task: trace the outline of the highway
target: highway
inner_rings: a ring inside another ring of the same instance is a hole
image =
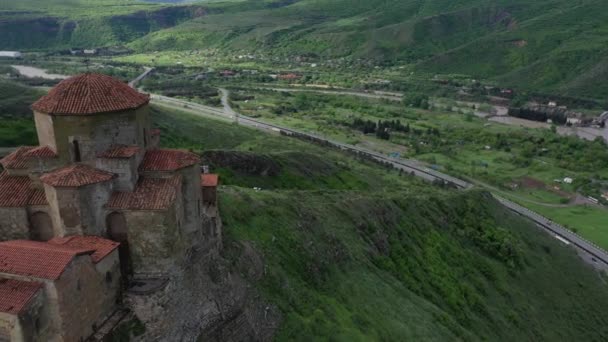
[[[172,98],[156,94],[150,94],[152,101],[161,104],[169,105],[176,108],[186,109],[193,113],[205,116],[215,116],[234,121],[239,124],[257,129],[291,136],[347,151],[406,172],[429,181],[442,181],[461,189],[473,188],[473,184],[457,178],[428,168],[419,161],[411,159],[392,158],[376,152],[322,137],[313,134],[275,125],[242,115],[234,111],[229,104],[229,93],[226,89],[220,88],[223,109],[207,106],[184,100]],[[491,192],[493,197],[500,203],[510,210],[531,220],[551,235],[559,239],[567,241],[579,251],[584,253],[591,257],[591,261],[597,268],[608,269],[608,252],[595,244],[583,238],[577,234],[537,213]]]

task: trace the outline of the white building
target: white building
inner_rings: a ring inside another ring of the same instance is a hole
[[[571,184],[573,183],[573,179],[569,177],[565,177],[563,180],[563,182],[567,184]]]
[[[574,117],[570,117],[568,118],[567,119],[567,123],[572,125],[576,125],[581,123],[582,121],[581,119]]]
[[[0,51],[0,57],[13,58],[18,59],[16,58],[21,58],[22,56],[21,52],[15,51]]]

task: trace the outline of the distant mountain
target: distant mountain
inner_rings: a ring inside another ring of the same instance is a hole
[[[76,23],[75,28],[69,32],[71,22],[64,19],[53,30],[43,29],[45,38],[51,32],[56,38],[43,45],[74,43],[83,44],[88,37],[96,44],[123,42],[140,51],[179,50],[220,47],[225,51],[242,50],[284,56],[306,55],[321,58],[345,57],[367,59],[375,63],[414,64],[419,70],[434,73],[454,73],[498,80],[503,84],[585,97],[601,98],[608,94],[608,85],[603,81],[608,75],[607,51],[608,29],[608,3],[604,0],[301,0],[259,0],[218,2],[198,2],[201,7],[193,14],[191,6],[168,7],[161,20],[153,20],[159,4],[142,10],[143,2],[127,1],[130,7],[113,5],[119,0],[102,0],[108,3],[103,10],[108,16]],[[35,25],[12,25],[5,20],[0,25],[0,31],[9,32],[8,37],[0,38],[0,46],[33,48],[40,39],[32,41],[17,33],[44,27],[46,22]],[[136,14],[114,13],[118,7],[122,12],[131,7],[137,9]],[[102,27],[95,35],[84,33],[97,27]],[[68,0],[50,0],[45,3],[61,3]],[[75,0],[85,4],[91,0]]]

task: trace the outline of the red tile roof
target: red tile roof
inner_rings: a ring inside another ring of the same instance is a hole
[[[48,146],[38,146],[28,151],[25,155],[26,158],[36,157],[41,158],[55,158],[57,157],[57,153],[52,149]]]
[[[158,149],[158,150],[147,151],[140,166],[140,171],[173,171],[196,164],[200,162],[200,157],[193,153],[181,150]]]
[[[163,210],[169,208],[174,202],[179,188],[181,184],[181,176],[178,175],[172,178],[166,179],[141,177],[133,192],[114,192],[106,205],[107,209],[147,210]]]
[[[6,279],[0,278],[0,312],[16,315],[22,312],[27,306],[30,301],[42,287],[42,283],[34,282],[22,281],[11,279]]]
[[[31,189],[31,194],[28,200],[28,205],[31,206],[35,206],[48,205],[48,203],[44,190],[36,189],[32,190]]]
[[[35,148],[30,146],[23,146],[18,148],[10,154],[0,160],[0,164],[1,164],[7,169],[27,169],[27,163],[28,157],[26,156],[28,152]]]
[[[217,174],[201,174],[201,186],[206,187],[214,187],[218,185],[218,180],[219,178]]]
[[[22,240],[14,240],[10,241],[0,242],[0,273],[5,273],[54,280],[58,279],[76,255],[91,254],[96,250],[89,248],[76,248],[34,241]]]
[[[94,168],[85,164],[73,164],[68,166],[55,170],[40,177],[40,180],[44,183],[56,187],[78,187],[86,185],[108,181],[115,177],[115,174]]]
[[[28,176],[9,176],[6,172],[0,173],[0,207],[25,207],[27,204],[32,194],[31,184],[33,184]]]
[[[139,152],[140,148],[136,146],[116,145],[111,147],[107,150],[99,154],[97,158],[105,158],[109,159],[118,158],[130,158]]]
[[[97,263],[102,260],[118,247],[119,243],[114,241],[95,236],[71,236],[67,237],[55,237],[47,242],[51,244],[65,246],[77,249],[90,249],[96,251],[91,256],[93,262]]]
[[[121,81],[106,75],[89,73],[69,78],[61,82],[49,91],[48,95],[44,96],[32,105],[32,109],[43,113],[61,115],[82,115],[111,112],[117,112],[126,110],[135,109],[149,103],[149,96],[138,92]]]

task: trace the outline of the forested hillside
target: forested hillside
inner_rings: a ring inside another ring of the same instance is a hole
[[[412,65],[417,70],[432,73],[455,73],[499,81],[503,84],[579,96],[600,98],[608,92],[604,80],[608,75],[606,59],[608,20],[608,3],[602,0],[498,0],[292,0],[197,1],[189,5],[160,2],[105,0],[101,1],[79,0],[29,0],[0,4],[0,30],[4,33],[0,38],[2,48],[29,49],[126,44],[137,51],[189,50],[221,47],[224,53],[235,50],[267,55],[288,57],[305,56],[313,59],[344,58],[348,60],[362,60],[379,65]]]

